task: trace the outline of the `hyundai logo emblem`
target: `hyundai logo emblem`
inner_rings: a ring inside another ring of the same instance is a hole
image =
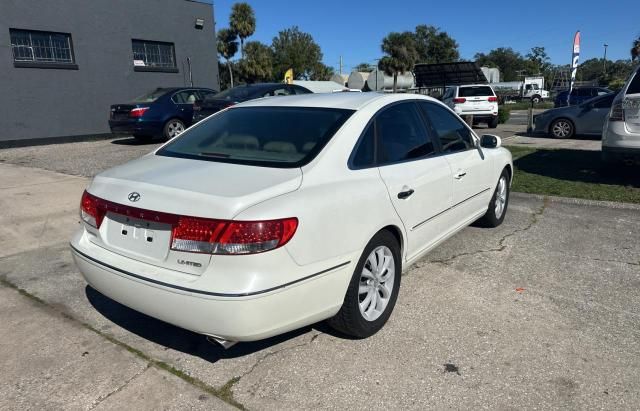
[[[128,196],[129,201],[134,202],[136,202],[140,200],[141,196],[138,192],[131,192]]]

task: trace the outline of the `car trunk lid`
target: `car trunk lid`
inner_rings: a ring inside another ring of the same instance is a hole
[[[88,190],[92,195],[116,204],[105,215],[102,225],[91,239],[94,243],[119,254],[141,261],[191,274],[199,275],[205,270],[211,259],[211,255],[170,250],[172,229],[180,215],[225,220],[231,220],[241,211],[262,201],[296,190],[302,182],[302,171],[298,168],[269,168],[158,156],[151,154],[98,175]]]

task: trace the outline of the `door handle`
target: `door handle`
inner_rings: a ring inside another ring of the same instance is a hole
[[[455,173],[454,178],[458,179],[458,180],[463,178],[468,173],[460,171],[462,172]]]
[[[406,199],[411,196],[414,192],[413,188],[408,190],[399,192],[397,195],[398,199]]]

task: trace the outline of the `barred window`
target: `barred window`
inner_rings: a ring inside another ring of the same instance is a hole
[[[175,51],[173,43],[141,40],[132,40],[134,67],[139,68],[173,69],[177,69],[175,58]]]
[[[71,35],[67,33],[60,33],[40,31],[15,29],[10,29],[11,48],[13,52],[14,62],[19,63],[69,64],[70,65],[74,64],[74,57],[71,39]]]

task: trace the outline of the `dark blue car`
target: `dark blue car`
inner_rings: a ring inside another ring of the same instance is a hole
[[[111,105],[109,123],[112,133],[125,133],[133,135],[138,140],[149,140],[155,137],[173,138],[181,133],[192,124],[193,114],[193,104],[198,100],[203,100],[207,97],[215,95],[216,91],[211,89],[190,87],[192,88],[159,88],[135,99],[131,103]]]
[[[554,101],[554,108],[563,107],[568,105],[572,105],[571,106],[580,104],[595,97],[611,93],[611,90],[601,87],[579,87],[573,89],[571,95],[569,104],[567,104],[567,98],[568,90],[564,90],[557,95]]]

